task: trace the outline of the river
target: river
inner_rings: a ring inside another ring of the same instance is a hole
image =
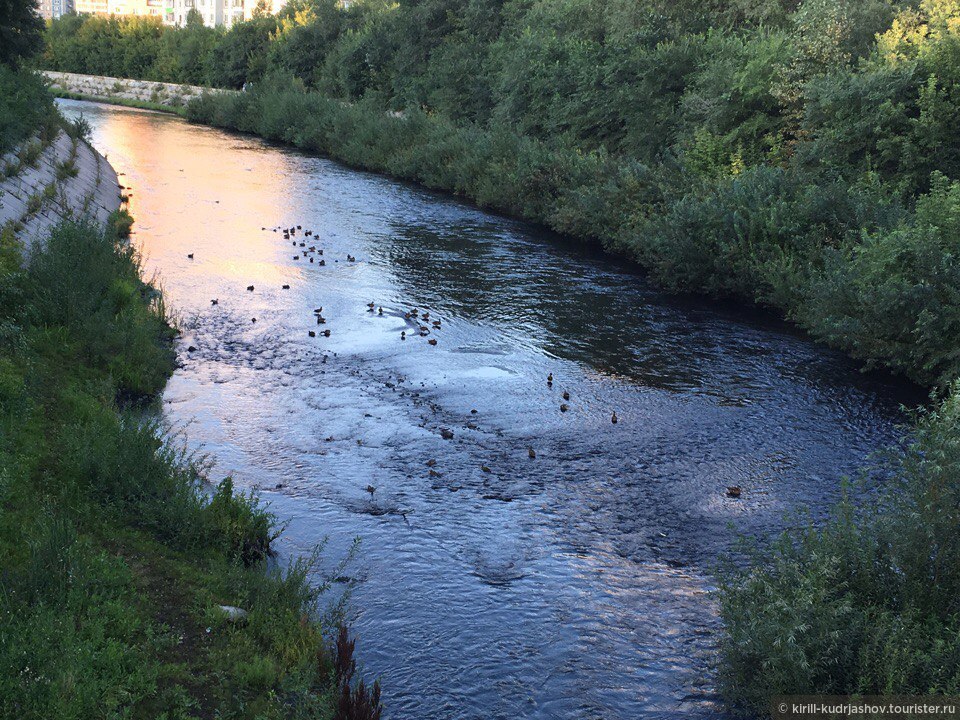
[[[900,402],[917,402],[916,391],[876,374],[865,375],[839,354],[815,345],[782,324],[745,308],[662,295],[627,263],[454,199],[246,137],[190,124],[169,115],[62,100],[69,117],[82,112],[92,126],[92,142],[123,176],[148,274],[156,273],[182,328],[178,367],[163,396],[166,418],[215,461],[213,478],[232,473],[239,488],[256,489],[288,527],[279,544],[282,562],[307,552],[325,537],[328,568],[360,537],[362,546],[346,572],[356,581],[348,609],[364,674],[382,679],[387,718],[704,718],[724,716],[710,677],[718,627],[710,571],[738,533],[768,537],[784,525],[786,512],[805,506],[820,513],[838,493],[839,480],[896,437]],[[273,228],[302,227],[290,240]],[[733,484],[743,488],[740,500],[726,497]]]

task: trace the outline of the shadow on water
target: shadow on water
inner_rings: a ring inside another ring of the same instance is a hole
[[[289,558],[329,535],[332,559],[362,535],[352,612],[365,671],[383,677],[389,718],[631,718],[723,716],[709,676],[717,629],[709,570],[738,533],[767,537],[784,527],[784,513],[806,505],[821,513],[837,495],[839,480],[896,437],[901,405],[924,399],[916,389],[856,366],[761,313],[720,303],[663,295],[625,262],[427,191],[167,116],[64,101],[66,113],[85,112],[94,140],[132,187],[137,243],[185,321],[180,367],[165,392],[165,412],[245,487],[258,487],[289,527],[281,548]],[[288,240],[271,228],[298,226],[303,229]],[[740,501],[725,497],[728,484],[744,488]]]

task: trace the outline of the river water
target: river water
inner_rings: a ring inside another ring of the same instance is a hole
[[[307,552],[325,537],[328,567],[360,536],[362,548],[346,572],[357,582],[348,608],[364,673],[382,679],[387,718],[722,718],[710,675],[718,628],[710,570],[738,533],[766,537],[783,527],[785,512],[805,506],[819,513],[836,495],[840,480],[896,436],[900,402],[916,402],[916,393],[881,376],[860,374],[853,363],[744,308],[665,296],[625,263],[440,195],[261,142],[148,112],[64,100],[67,115],[83,113],[93,127],[93,143],[123,175],[148,273],[156,272],[183,329],[179,367],[163,396],[166,417],[215,460],[214,477],[232,473],[240,488],[256,488],[289,527],[280,543],[281,561]],[[429,313],[429,336],[420,337],[413,309]],[[302,227],[288,241],[274,227]],[[731,485],[743,487],[739,501],[725,496]]]

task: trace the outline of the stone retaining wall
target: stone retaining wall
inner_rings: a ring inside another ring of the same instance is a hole
[[[121,192],[116,172],[109,163],[85,141],[73,139],[62,130],[53,141],[44,144],[37,137],[27,141],[14,151],[0,157],[0,231],[13,233],[28,248],[44,239],[55,224],[66,219],[89,219],[102,225],[121,204]]]
[[[44,76],[50,80],[52,86],[67,92],[106,100],[125,100],[151,103],[165,107],[176,108],[184,106],[189,100],[200,95],[204,92],[220,93],[233,91],[213,89],[197,86],[89,75],[48,71],[43,71]]]

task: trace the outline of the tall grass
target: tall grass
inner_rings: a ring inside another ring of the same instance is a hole
[[[320,597],[327,586],[311,586],[313,566],[298,562],[288,569],[268,569],[266,561],[280,527],[256,497],[235,492],[229,478],[211,490],[202,463],[187,456],[152,417],[149,405],[173,368],[172,335],[160,295],[141,279],[138,255],[120,236],[126,222],[116,217],[107,231],[82,223],[64,223],[23,263],[8,263],[0,272],[0,618],[0,716],[24,718],[187,718],[203,712],[225,718],[335,717],[338,688],[332,673],[329,645],[337,620],[321,616]],[[240,625],[219,610],[218,605],[238,605],[248,613]]]

